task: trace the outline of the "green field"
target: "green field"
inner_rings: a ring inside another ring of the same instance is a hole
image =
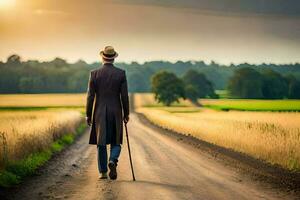
[[[205,107],[213,109],[226,111],[230,110],[249,111],[296,111],[300,111],[300,100],[253,100],[231,99],[222,99],[216,100],[202,99],[198,101]]]
[[[219,97],[221,99],[226,99],[230,98],[230,96],[227,90],[215,90],[215,92]]]

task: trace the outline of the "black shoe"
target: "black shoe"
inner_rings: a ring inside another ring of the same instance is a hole
[[[107,173],[108,172],[102,172],[100,176],[99,175],[99,179],[107,179],[108,178]]]
[[[108,165],[108,166],[110,170],[109,175],[110,179],[114,180],[117,179],[117,171],[116,167],[117,167],[116,163],[115,163],[112,161],[110,161]]]

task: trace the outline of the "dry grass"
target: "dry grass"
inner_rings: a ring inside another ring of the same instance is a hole
[[[4,164],[8,160],[17,160],[31,153],[42,150],[49,147],[53,141],[67,133],[73,133],[78,125],[83,120],[79,111],[59,110],[48,110],[46,111],[4,111],[0,112],[0,166]]]
[[[165,106],[161,103],[158,103],[156,102],[153,94],[151,93],[135,93],[134,96],[134,106],[135,108],[142,107],[163,107]],[[188,100],[186,100],[180,99],[180,102],[178,103],[173,103],[172,106],[181,107],[191,107],[194,105]]]
[[[286,168],[293,170],[300,170],[300,113],[248,112],[230,111],[228,112],[216,111],[205,109],[192,112],[184,112],[183,108],[178,109],[181,112],[176,112],[177,108],[147,107],[138,106],[136,111],[144,114],[150,120],[156,124],[165,128],[173,130],[180,133],[189,134],[211,143],[245,153],[257,158],[265,160],[273,164],[278,164]],[[142,101],[142,96],[138,96],[138,101]]]
[[[64,107],[77,106],[75,107],[81,106],[85,106],[86,96],[86,94],[17,94],[13,95],[0,95],[0,107]]]

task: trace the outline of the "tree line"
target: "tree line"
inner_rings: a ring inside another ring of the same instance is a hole
[[[279,73],[269,69],[261,72],[254,70],[256,69],[248,68],[243,68],[236,70],[233,76],[229,79],[228,86],[228,90],[230,93],[231,97],[240,98],[265,99],[281,99],[285,98],[294,99],[300,99],[300,82],[295,76],[291,75],[284,76]]]
[[[74,63],[70,63],[61,58],[56,58],[51,61],[45,62],[34,60],[23,61],[19,55],[10,55],[5,62],[0,62],[0,93],[74,93],[85,92],[87,87],[87,83],[90,71],[101,66],[101,63],[97,62],[89,64],[82,60],[80,60]],[[272,70],[285,77],[292,75],[296,80],[300,79],[300,63],[282,65],[270,64],[253,65],[246,63],[236,65],[232,64],[227,66],[212,62],[208,64],[202,61],[186,61],[188,62],[179,61],[174,63],[163,61],[152,61],[141,64],[136,62],[126,63],[116,63],[116,66],[126,70],[130,92],[151,92],[151,77],[158,72],[162,70],[174,73],[177,77],[182,78],[184,74],[190,70],[194,70],[205,76],[207,80],[211,83],[214,89],[226,89],[231,78],[236,70],[248,67],[257,71],[260,73],[265,70]],[[191,95],[202,91],[195,91],[195,87],[186,86],[185,90]]]
[[[12,55],[7,59],[6,63],[0,63],[0,93],[63,93],[68,92],[73,93],[86,91],[89,72],[93,67],[87,64],[83,61],[79,61],[73,64],[69,64],[64,60],[60,58],[56,58],[52,61],[48,62],[41,62],[33,60],[22,62],[20,56],[16,55]]]

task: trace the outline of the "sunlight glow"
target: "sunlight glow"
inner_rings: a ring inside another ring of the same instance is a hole
[[[11,7],[15,5],[15,0],[0,0],[0,9],[3,8]]]

